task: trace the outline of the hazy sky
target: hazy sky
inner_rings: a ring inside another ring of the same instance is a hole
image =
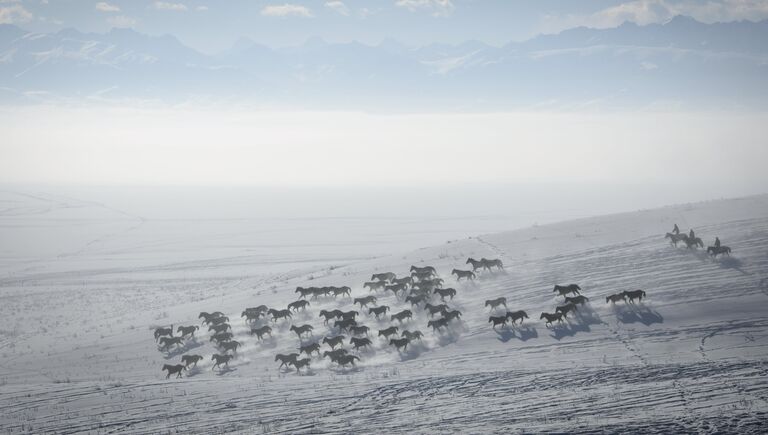
[[[0,152],[0,183],[195,185],[340,186],[454,185],[465,183],[522,183],[580,181],[615,183],[713,183],[768,186],[766,134],[768,115],[741,113],[665,113],[643,112],[579,114],[569,113],[540,113],[379,115],[350,112],[259,112],[231,110],[145,109],[77,109],[34,107],[0,109],[0,131],[4,132]]]
[[[513,40],[525,39],[540,33],[550,33],[577,26],[614,27],[626,20],[643,24],[666,21],[675,15],[688,15],[704,22],[742,20],[759,20],[768,18],[768,3],[764,0],[538,0],[534,1],[492,0],[295,0],[280,1],[260,0],[230,0],[218,1],[184,0],[155,1],[149,0],[118,0],[98,1],[76,0],[0,0],[0,23],[14,23],[30,30],[47,32],[70,27],[83,31],[104,32],[113,27],[130,27],[148,34],[173,34],[189,45],[207,52],[217,51],[230,47],[239,37],[244,36],[269,45],[299,44],[311,36],[320,36],[332,42],[356,40],[375,44],[388,37],[413,45],[421,45],[433,42],[460,42],[474,39],[497,45]]]

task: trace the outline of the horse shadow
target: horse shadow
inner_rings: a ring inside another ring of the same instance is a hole
[[[461,335],[462,329],[448,328],[445,333],[441,332],[437,335],[437,339],[438,345],[442,347],[453,343],[457,342]]]
[[[187,370],[186,378],[187,377],[194,377],[204,372],[200,369],[200,367],[195,366]]]
[[[559,341],[566,337],[571,337],[575,336],[578,332],[591,332],[590,324],[584,323],[573,323],[567,322],[565,323],[556,324],[552,327],[550,336],[554,338]]]
[[[237,368],[235,367],[225,366],[222,368],[220,368],[216,374],[218,376],[223,376],[229,373],[237,371]]]
[[[408,347],[406,351],[399,352],[400,360],[403,361],[407,361],[415,359],[419,357],[423,353],[430,350],[422,343],[418,342],[412,343]]]
[[[598,313],[593,309],[589,303],[582,305],[575,311],[575,317],[579,322],[581,324],[588,325],[599,324],[603,323]]]
[[[643,305],[636,305],[629,304],[622,306],[615,306],[613,309],[618,321],[625,324],[637,323],[641,323],[647,326],[656,323],[663,323],[663,317],[658,312]]]
[[[529,326],[521,327],[520,328],[514,327],[511,329],[507,329],[495,330],[496,334],[498,335],[497,339],[502,342],[507,342],[513,339],[517,339],[523,342],[533,339],[538,337],[538,333],[536,329]]]
[[[171,350],[169,349],[164,356],[164,359],[169,360],[186,353],[192,350],[200,347],[204,345],[204,343],[199,342],[195,339],[196,340],[187,340],[183,346],[176,346]]]
[[[720,258],[719,260],[715,260],[721,268],[726,269],[733,269],[738,271],[745,275],[751,275],[742,269],[743,262],[737,258],[732,257],[728,257]]]

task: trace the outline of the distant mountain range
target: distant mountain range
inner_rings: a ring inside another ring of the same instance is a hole
[[[704,24],[687,17],[677,17],[666,23],[641,26],[629,23],[610,29],[577,28],[495,48],[475,40],[456,45],[436,44],[413,48],[388,39],[375,47],[358,43],[330,43],[314,38],[299,46],[274,49],[243,38],[229,50],[215,55],[205,55],[184,45],[172,36],[148,36],[129,29],[114,29],[105,34],[85,33],[70,29],[46,34],[28,32],[14,25],[0,25],[0,103],[30,103],[45,101],[150,100],[164,102],[210,101],[215,102],[239,102],[266,106],[338,109],[477,110],[498,110],[534,108],[580,109],[587,107],[662,107],[744,109],[765,109],[768,105],[768,21]]]

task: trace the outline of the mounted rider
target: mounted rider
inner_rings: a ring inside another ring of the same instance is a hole
[[[678,235],[680,232],[678,225],[675,222],[674,227],[672,231],[674,234]]]

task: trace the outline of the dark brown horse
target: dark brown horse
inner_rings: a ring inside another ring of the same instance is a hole
[[[553,313],[549,313],[543,312],[540,317],[540,319],[546,319],[545,326],[548,325],[546,324],[552,325],[554,321],[558,321],[558,323],[562,323],[563,318],[563,314],[560,312]]]
[[[522,325],[524,319],[528,319],[529,318],[526,312],[521,310],[519,311],[511,312],[507,312],[506,314],[506,318],[511,321],[512,324],[516,324],[515,323],[518,319]]]
[[[173,374],[177,374],[177,378],[181,378],[182,376],[182,370],[186,370],[186,366],[181,364],[173,365],[165,364],[161,370],[162,371],[168,371],[166,378],[167,379]]]
[[[632,291],[625,291],[623,292],[626,298],[628,298],[630,303],[634,303],[635,298],[636,299],[642,302],[642,299],[646,297],[646,295],[645,291],[641,290],[636,290]]]
[[[397,339],[390,339],[389,344],[395,346],[398,352],[400,352],[400,349],[403,348],[403,350],[407,350],[407,345],[409,344],[410,340],[407,338],[401,338]]]
[[[570,284],[566,286],[555,285],[553,292],[557,292],[559,296],[564,296],[570,293],[572,293],[576,295],[580,295],[581,288],[576,284]]]

